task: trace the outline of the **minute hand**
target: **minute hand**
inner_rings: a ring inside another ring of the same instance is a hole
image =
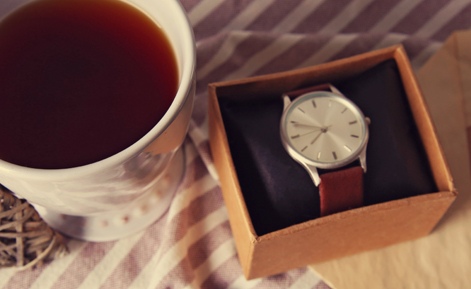
[[[320,129],[323,128],[318,126],[305,124],[295,123],[294,126],[297,127],[307,127],[318,128]]]
[[[313,145],[311,144],[315,144],[314,143],[320,136],[323,132],[321,132],[323,131],[319,132],[319,134],[312,140],[310,144]]]

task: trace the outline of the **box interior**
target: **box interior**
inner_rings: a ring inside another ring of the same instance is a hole
[[[234,165],[243,195],[255,232],[260,236],[320,217],[319,193],[306,171],[286,153],[281,143],[279,129],[283,105],[280,92],[266,91],[253,96],[239,95],[236,90],[227,95],[219,94],[219,105]],[[367,150],[367,172],[364,176],[364,194],[365,206],[435,192],[437,189],[421,139],[415,124],[395,59],[388,59],[360,73],[345,78],[329,79],[338,89],[357,104],[366,116],[371,119],[370,130],[370,138]],[[299,88],[318,84],[313,79],[312,83],[303,83]]]

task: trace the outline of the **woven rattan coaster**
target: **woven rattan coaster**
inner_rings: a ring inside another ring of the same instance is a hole
[[[16,267],[19,269],[25,269],[41,265],[45,262],[62,256],[68,253],[63,237],[51,228],[43,221],[35,210],[28,202],[17,198],[5,188],[0,185],[0,267]]]

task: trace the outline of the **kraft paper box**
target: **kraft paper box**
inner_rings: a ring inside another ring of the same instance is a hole
[[[308,68],[226,82],[209,84],[209,108],[210,144],[216,168],[218,172],[240,260],[245,276],[249,279],[281,273],[287,270],[355,254],[422,237],[430,233],[457,195],[449,170],[426,106],[404,50],[400,45]],[[398,105],[393,101],[384,102],[381,92],[368,99],[351,99],[355,102],[363,101],[363,106],[370,112],[365,115],[374,114],[376,102],[385,110],[371,118],[370,139],[367,156],[368,171],[365,175],[365,206],[324,217],[318,217],[318,196],[313,185],[302,185],[307,181],[297,166],[282,168],[287,157],[282,153],[274,154],[279,140],[275,137],[267,141],[264,137],[280,123],[267,122],[264,130],[264,117],[276,119],[282,93],[327,82],[335,83],[349,97],[359,91],[380,91],[389,96],[397,92],[404,95],[405,106]],[[376,75],[392,76],[390,66],[397,70],[398,80],[389,82]],[[276,195],[279,188],[288,187],[287,195]],[[413,143],[415,134],[419,143]],[[382,152],[381,147],[388,148],[387,152]],[[257,126],[262,128],[259,133],[255,130]],[[387,139],[376,139],[380,135]],[[398,164],[404,167],[396,170]]]

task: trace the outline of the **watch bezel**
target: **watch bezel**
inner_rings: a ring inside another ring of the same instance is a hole
[[[297,97],[284,109],[280,123],[280,133],[283,146],[290,156],[299,163],[308,165],[323,169],[333,169],[345,166],[358,159],[365,150],[368,142],[369,136],[368,122],[362,111],[359,108],[354,102],[342,95],[333,92],[323,91],[315,91],[306,93]],[[318,97],[324,97],[326,96],[336,98],[353,108],[354,113],[358,113],[364,132],[362,142],[356,151],[350,156],[342,160],[331,162],[323,162],[312,160],[296,150],[292,145],[287,134],[286,121],[289,114],[297,104],[303,102],[307,99],[310,99]]]

